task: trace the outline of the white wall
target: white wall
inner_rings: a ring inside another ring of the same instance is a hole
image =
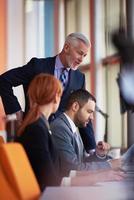
[[[24,64],[24,15],[23,17],[24,11],[23,13],[24,7],[24,1],[22,0],[7,0],[7,70],[20,66]],[[21,86],[18,87],[14,89],[15,94],[18,98],[18,99],[24,109],[24,94]]]

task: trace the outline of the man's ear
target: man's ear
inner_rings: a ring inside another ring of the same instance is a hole
[[[74,112],[78,111],[80,107],[78,102],[77,101],[72,104],[72,109]]]
[[[70,49],[69,44],[65,43],[64,48],[65,53],[68,53],[69,51],[69,47]]]

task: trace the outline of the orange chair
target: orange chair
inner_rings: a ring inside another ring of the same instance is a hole
[[[8,180],[10,185],[15,192],[19,200],[37,200],[39,197],[41,192],[35,176],[29,161],[22,145],[18,143],[6,143],[0,145],[0,163],[4,172],[4,173]]]
[[[0,199],[3,200],[18,200],[18,198],[16,197],[14,192],[11,188],[3,172],[1,166],[0,168]]]
[[[5,142],[3,136],[0,135],[0,144],[6,143]]]

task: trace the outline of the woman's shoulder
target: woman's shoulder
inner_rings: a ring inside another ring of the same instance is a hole
[[[17,140],[31,140],[31,142],[34,138],[34,140],[36,139],[38,140],[40,138],[47,138],[48,136],[48,130],[45,124],[41,118],[39,118],[39,119],[26,126],[25,130],[24,131],[21,136],[17,137]]]
[[[32,130],[30,129],[34,130],[39,129],[37,130],[42,130],[43,128],[43,130],[47,129],[47,127],[43,119],[42,118],[41,116],[40,118],[30,124],[26,127],[26,130]]]

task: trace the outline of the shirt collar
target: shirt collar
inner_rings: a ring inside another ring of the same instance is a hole
[[[76,133],[77,127],[76,126],[70,117],[65,113],[64,114],[66,117],[71,127],[73,133]]]

